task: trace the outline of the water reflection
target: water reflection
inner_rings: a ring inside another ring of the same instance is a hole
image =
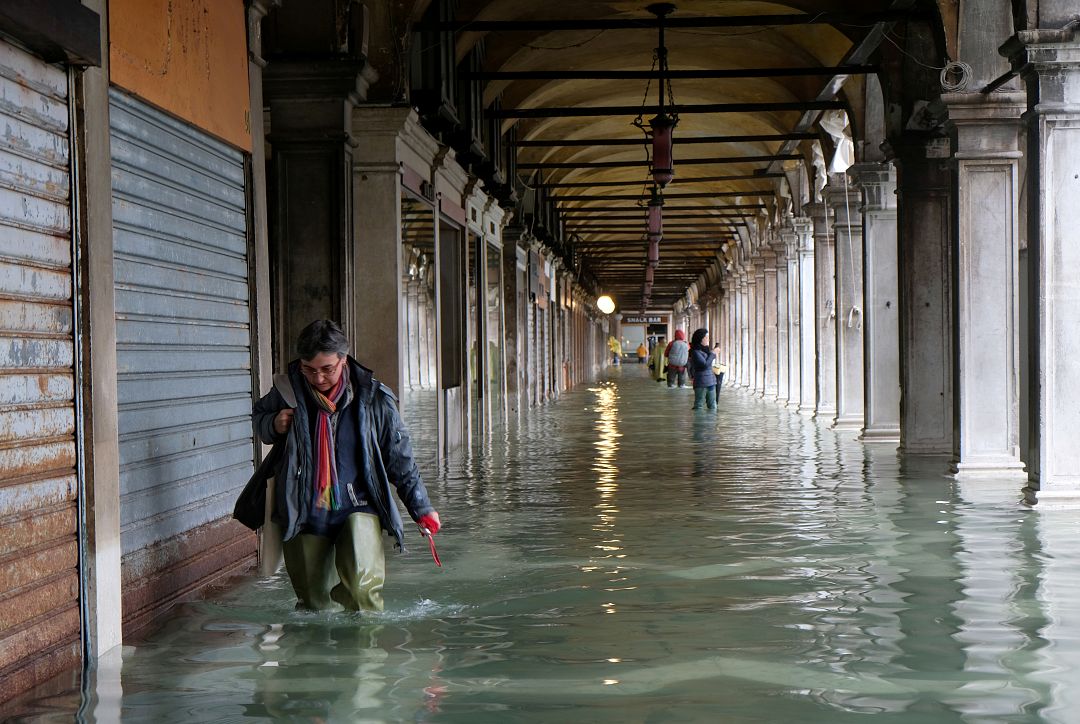
[[[187,605],[156,635],[125,649],[122,666],[88,681],[88,697],[61,685],[21,709],[40,718],[68,721],[81,705],[87,720],[210,720],[546,722],[727,721],[855,722],[877,713],[907,723],[1075,721],[1080,702],[1074,682],[1080,656],[1080,514],[1066,511],[1031,511],[1018,505],[1016,491],[994,494],[989,484],[951,482],[927,467],[901,465],[889,446],[863,444],[740,390],[724,389],[716,414],[690,415],[690,394],[650,383],[645,371],[626,366],[618,375],[525,415],[513,433],[492,439],[444,469],[423,471],[446,522],[439,546],[446,567],[435,569],[414,538],[414,554],[388,558],[387,610],[380,615],[298,614],[285,577],[246,581],[213,600]]]

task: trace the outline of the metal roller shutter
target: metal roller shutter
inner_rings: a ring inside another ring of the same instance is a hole
[[[72,245],[70,192],[68,78],[66,72],[0,40],[0,700],[77,662],[81,655],[77,532],[78,528],[75,412]]]
[[[110,93],[117,351],[121,474],[121,531],[125,584],[147,575],[162,574],[192,555],[188,533],[230,515],[235,496],[253,472],[251,342],[248,244],[244,157],[240,152],[114,88]],[[164,541],[172,548],[151,556],[138,553]],[[213,567],[205,566],[195,577],[214,574]],[[198,581],[169,583],[179,588]]]

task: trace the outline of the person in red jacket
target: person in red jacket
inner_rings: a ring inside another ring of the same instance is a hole
[[[665,348],[665,356],[668,362],[667,367],[667,381],[668,387],[675,387],[676,382],[681,389],[687,387],[686,380],[686,369],[689,353],[689,348],[684,330],[676,329],[673,341]]]

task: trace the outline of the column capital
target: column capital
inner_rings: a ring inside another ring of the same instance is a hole
[[[823,193],[829,206],[833,209],[835,227],[843,227],[861,226],[860,212],[863,202],[861,187],[840,184],[827,186]]]
[[[856,163],[848,169],[848,175],[854,185],[863,191],[864,199],[863,211],[895,210],[897,205],[896,200],[896,188],[897,182],[895,168],[891,162]]]
[[[1060,29],[1025,30],[1017,33],[999,48],[999,53],[1009,59],[1012,69],[1024,79],[1027,84],[1029,108],[1036,113],[1059,112],[1077,113],[1080,109],[1080,51],[1077,30],[1079,24],[1075,19]]]
[[[831,208],[826,202],[816,202],[804,206],[804,210],[809,214],[813,225],[813,231],[815,243],[832,244],[835,240],[828,230]]]
[[[954,159],[969,159],[1018,158],[1023,155],[1020,150],[1020,132],[1023,114],[1027,109],[1027,99],[1025,93],[1013,91],[989,94],[975,93],[948,93],[941,96],[948,109],[949,123],[957,131],[957,145]]]
[[[812,219],[808,217],[797,217],[793,219],[793,230],[797,237],[798,250],[801,252],[813,252],[814,244],[813,230],[814,228]]]

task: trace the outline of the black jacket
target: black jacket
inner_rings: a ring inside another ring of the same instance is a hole
[[[365,490],[356,490],[357,497],[365,497],[378,514],[383,529],[395,538],[399,548],[404,550],[404,534],[401,516],[391,496],[391,483],[414,521],[434,510],[413,457],[410,438],[397,410],[396,399],[389,389],[375,379],[371,371],[349,357],[347,366],[354,395],[352,402],[341,413],[353,416],[351,428],[358,432],[353,445],[356,452],[357,486],[364,485]],[[285,542],[295,536],[308,516],[313,496],[314,446],[311,437],[311,413],[305,388],[306,383],[299,371],[299,359],[288,366],[288,375],[298,403],[275,476],[275,503],[272,519],[282,526]],[[280,437],[273,430],[274,416],[288,406],[277,389],[273,389],[253,406],[253,425],[256,435],[266,443],[278,442]]]

